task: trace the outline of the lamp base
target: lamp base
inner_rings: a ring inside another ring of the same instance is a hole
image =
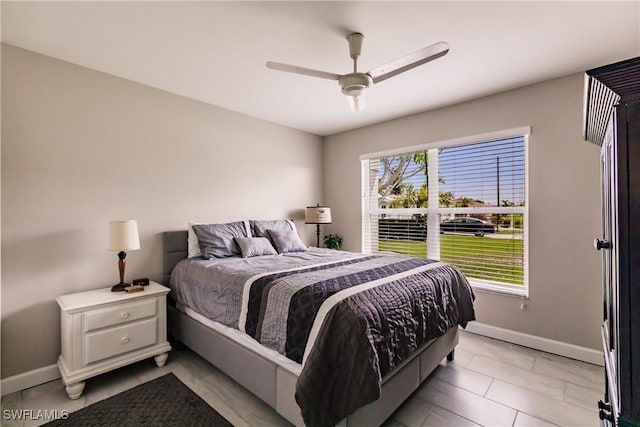
[[[113,286],[112,285],[111,291],[114,292],[119,292],[124,291],[127,287],[131,286],[130,284],[122,282],[121,282],[117,284]]]

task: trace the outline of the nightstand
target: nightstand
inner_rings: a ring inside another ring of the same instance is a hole
[[[170,290],[154,281],[142,291],[132,293],[120,292],[112,292],[107,288],[61,296],[56,299],[61,309],[61,353],[58,363],[63,383],[70,398],[75,399],[80,398],[85,386],[85,380],[92,377],[153,356],[158,367],[164,366],[171,348],[166,338],[166,295]]]

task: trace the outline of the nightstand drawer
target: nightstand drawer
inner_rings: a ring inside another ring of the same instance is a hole
[[[88,311],[83,314],[84,320],[84,331],[87,332],[106,327],[117,325],[128,322],[157,315],[157,299],[153,298],[137,302],[119,305],[120,306]]]
[[[88,364],[156,344],[157,342],[157,336],[158,318],[149,319],[101,331],[90,333],[85,335],[85,344],[84,363]]]

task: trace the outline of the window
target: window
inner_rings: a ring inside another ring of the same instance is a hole
[[[457,266],[475,287],[528,296],[527,217],[527,136],[531,130],[527,127],[456,140],[361,156],[363,199],[362,207],[363,249],[364,253],[391,252],[441,260]]]

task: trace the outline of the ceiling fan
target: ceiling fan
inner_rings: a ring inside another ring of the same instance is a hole
[[[362,44],[364,38],[363,34],[355,32],[347,36],[349,46],[350,56],[353,60],[353,72],[342,75],[281,63],[269,61],[266,64],[267,68],[275,70],[288,72],[333,80],[337,80],[343,94],[347,96],[351,107],[353,111],[359,111],[365,108],[364,93],[373,84],[379,83],[389,78],[431,61],[447,54],[449,50],[449,44],[443,41],[421,49],[384,65],[373,69],[365,73],[357,71],[357,60],[361,54]]]

